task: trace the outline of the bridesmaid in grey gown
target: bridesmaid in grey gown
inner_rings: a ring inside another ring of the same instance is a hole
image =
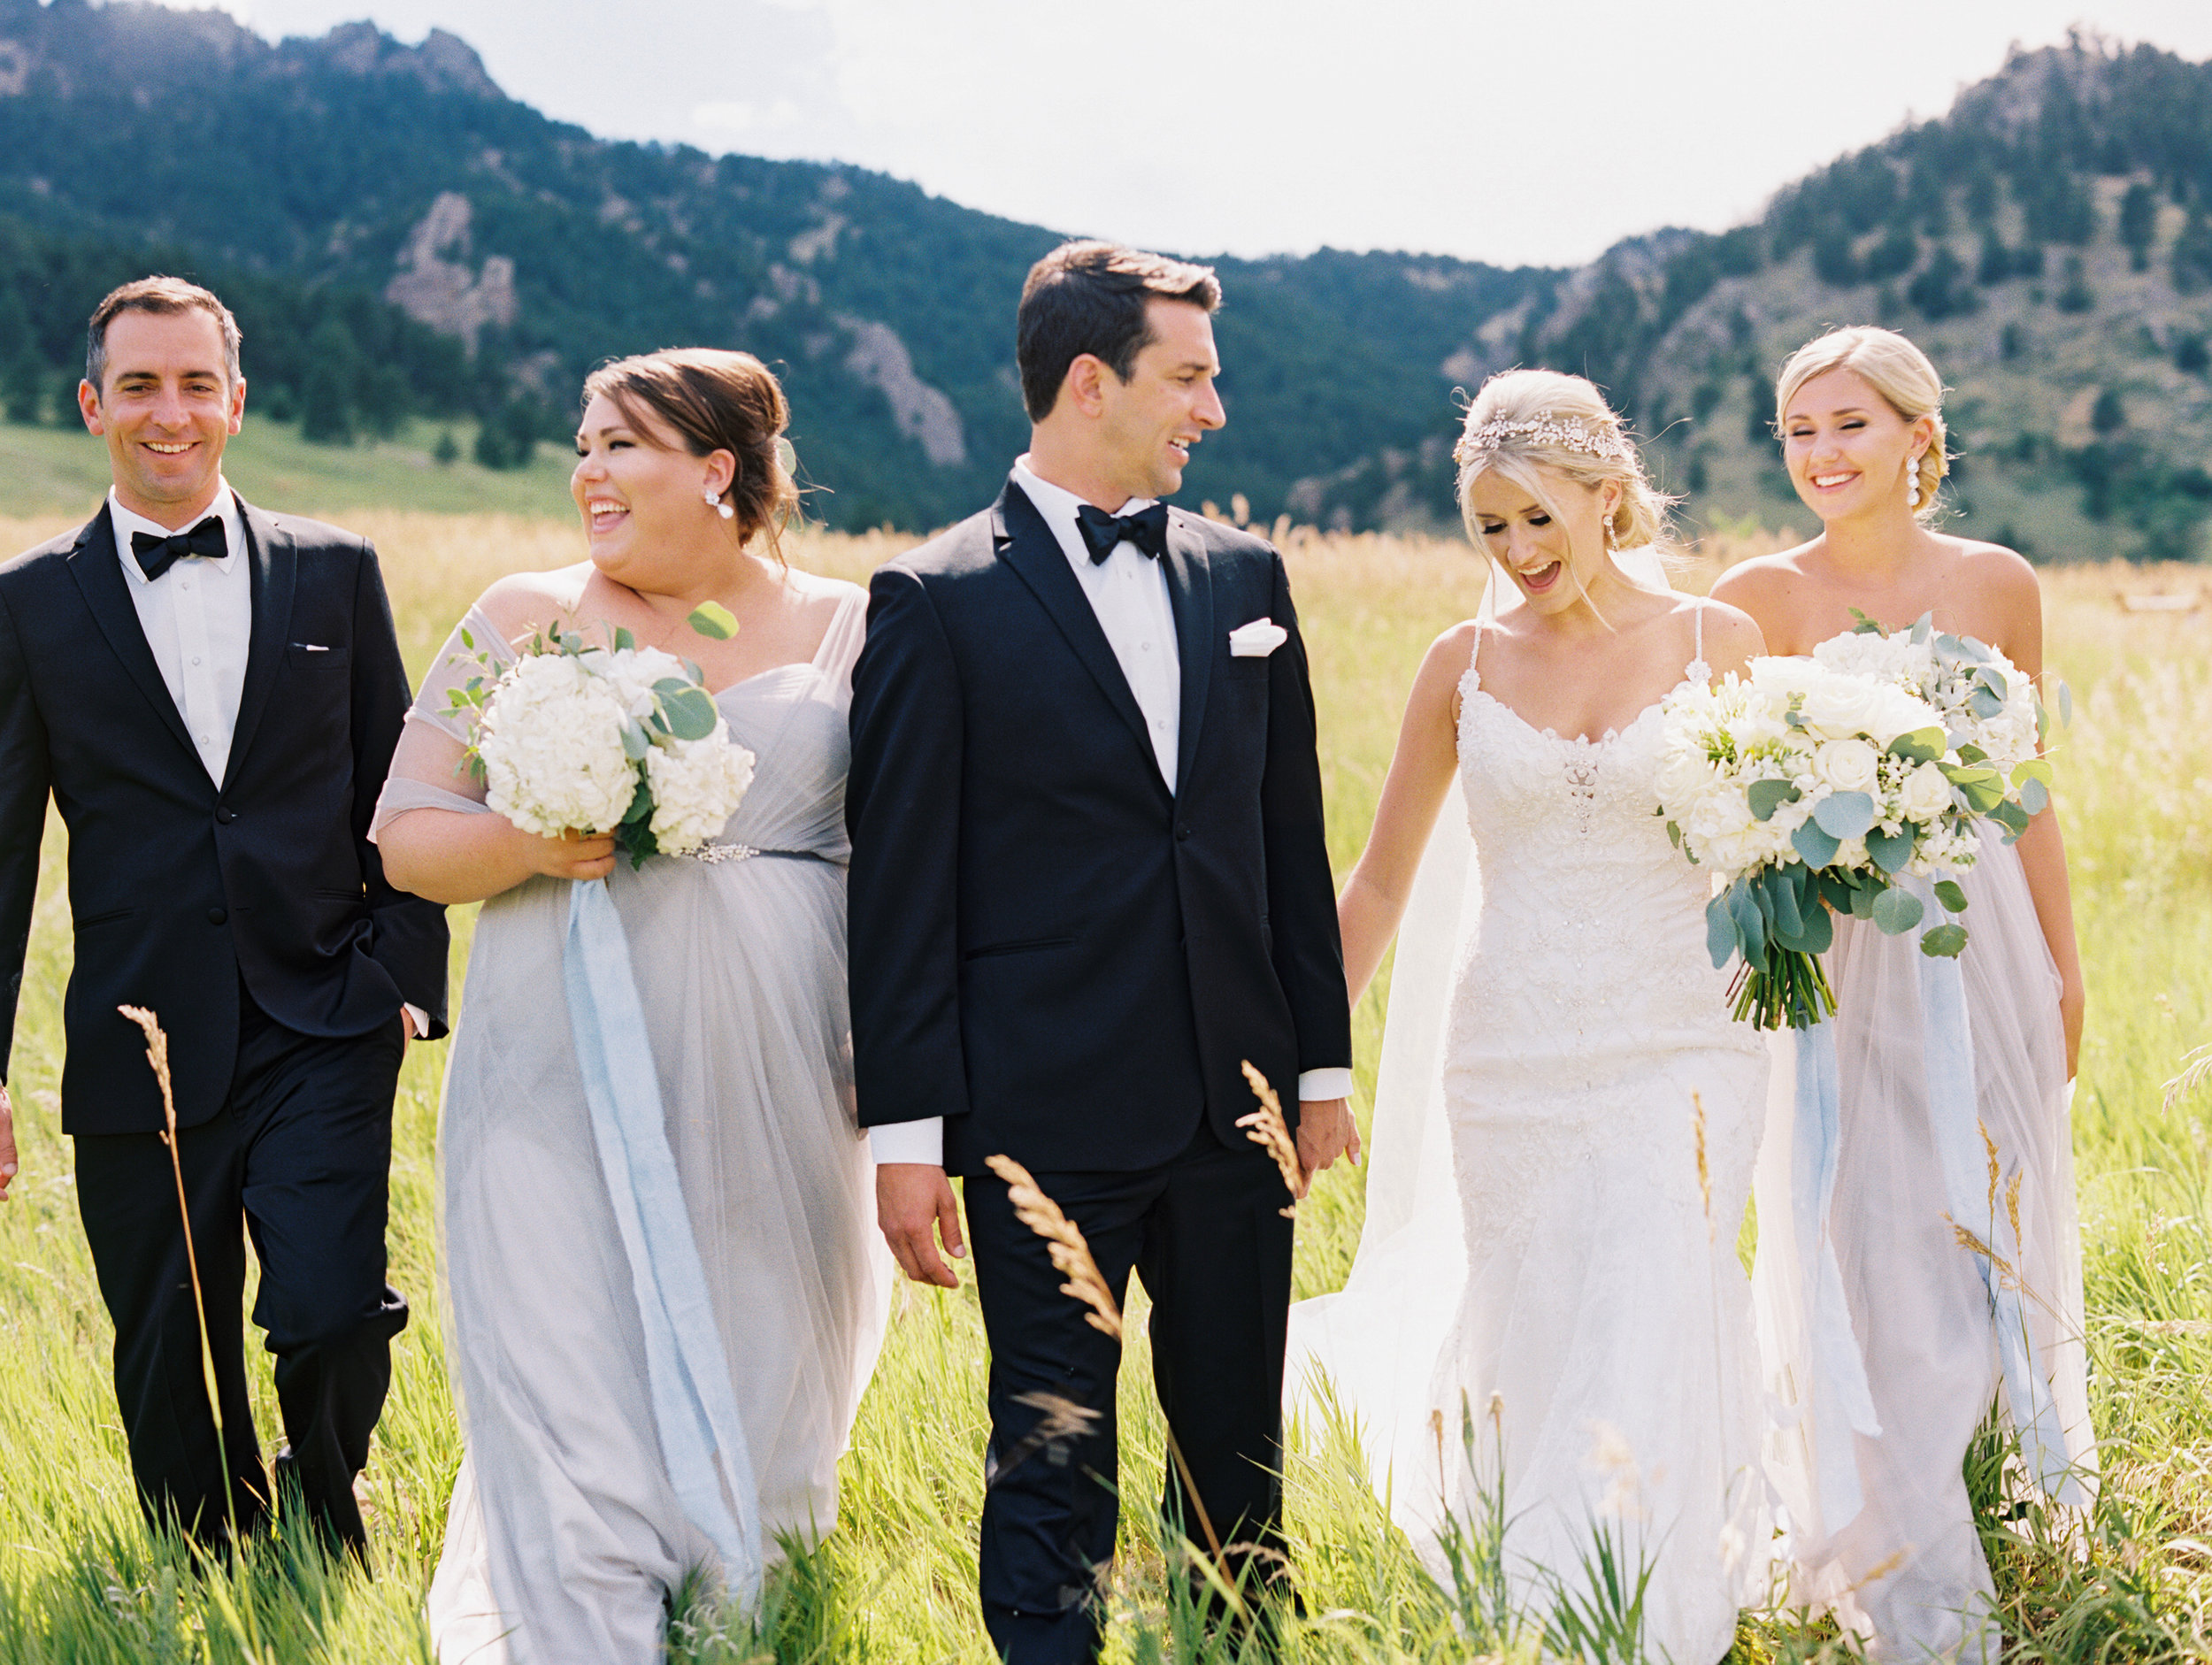
[[[375,832],[394,882],[446,903],[483,899],[446,1085],[440,1136],[449,1341],[466,1445],[429,1614],[441,1660],[605,1665],[659,1660],[670,1597],[696,1570],[743,1601],[780,1533],[818,1538],[835,1523],[837,1462],[879,1341],[887,1289],[865,1145],[854,1120],[845,984],[844,791],[850,668],[864,634],[864,592],[785,568],[772,539],[795,491],[775,453],[787,413],[774,379],[749,355],[686,349],[610,364],[589,380],[572,490],[588,532],[590,560],[573,568],[503,579],[477,602],[425,682],[380,806]],[[653,857],[634,871],[604,839],[551,840],[522,833],[482,804],[483,787],[456,769],[469,735],[446,690],[480,671],[461,632],[503,666],[514,643],[551,625],[632,636],[700,662],[731,733],[757,760],[744,803],[702,857]],[[603,879],[621,919],[662,1109],[659,1128],[680,1195],[655,1221],[687,1216],[692,1283],[677,1288],[635,1239],[636,1193],[603,1162],[564,984],[572,884]],[[710,1462],[672,1462],[669,1356],[655,1345],[688,1311],[695,1333],[680,1374],[709,1410]],[[712,642],[685,622],[709,600],[736,615],[737,635]]]

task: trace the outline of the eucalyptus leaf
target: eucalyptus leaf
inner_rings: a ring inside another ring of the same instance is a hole
[[[1803,952],[1816,955],[1826,952],[1832,946],[1834,932],[1833,917],[1826,909],[1815,907],[1805,915],[1803,932],[1798,946]]]
[[[1757,891],[1752,885],[1740,881],[1728,891],[1731,913],[1736,924],[1746,963],[1756,969],[1763,969],[1767,960],[1768,925]]]
[[[1824,830],[1816,821],[1808,819],[1792,832],[1791,843],[1808,867],[1816,870],[1823,869],[1834,860],[1840,848],[1841,840]]]
[[[1845,912],[1850,911],[1856,889],[1845,876],[1830,871],[1816,874],[1820,896],[1832,909]]]
[[[1987,812],[1988,818],[2008,829],[2006,842],[2013,842],[2027,830],[2031,817],[2019,804],[2008,802],[2001,802]]]
[[[2024,761],[2016,767],[2011,779],[2014,786],[2020,786],[2031,779],[2040,780],[2047,788],[2055,785],[2055,771],[2050,763],[2041,758],[2030,758]]]
[[[634,635],[627,628],[617,626],[612,633],[612,642],[615,651],[634,650],[635,647],[635,640]]]
[[[2061,679],[2058,684],[2058,698],[2060,720],[2062,725],[2070,725],[2072,716],[2073,701],[2070,686]]]
[[[1947,922],[1931,928],[1921,938],[1921,952],[1931,957],[1956,957],[1967,944],[1968,933],[1964,926],[1955,922]]]
[[[1795,883],[1780,870],[1769,869],[1761,880],[1767,902],[1766,912],[1771,923],[1774,937],[1785,946],[1795,948],[1803,930],[1803,920]]]
[[[1737,951],[1739,941],[1738,931],[1724,894],[1712,897],[1706,908],[1709,952],[1716,969],[1724,969]]]
[[[1897,736],[1887,748],[1892,755],[1916,763],[1934,761],[1944,755],[1947,737],[1940,727],[1930,726]]]
[[[730,610],[718,602],[709,601],[689,613],[687,622],[695,632],[711,640],[725,641],[733,638],[739,632],[739,622]]]
[[[1878,930],[1888,935],[1901,935],[1920,923],[1925,910],[1918,897],[1909,891],[1893,886],[1874,897],[1870,917]]]
[[[626,756],[634,763],[643,760],[650,749],[651,742],[644,728],[636,720],[626,720],[622,726],[621,738]]]
[[[1848,909],[1854,917],[1867,920],[1872,917],[1875,904],[1880,896],[1889,894],[1887,890],[1867,886],[1853,890]]]
[[[1865,792],[1836,792],[1819,802],[1814,809],[1813,817],[1822,829],[1839,840],[1863,836],[1874,824],[1875,806],[1872,797]]]
[[[2031,817],[2040,814],[2049,802],[2049,791],[2040,780],[2031,779],[2019,790],[2018,801],[2021,808]]]
[[[1878,828],[1868,831],[1865,840],[1870,856],[1883,872],[1893,875],[1901,871],[1910,860],[1916,840],[1915,831],[1909,825],[1894,834],[1886,833]]]
[[[1977,717],[1985,721],[1992,720],[2000,715],[2003,708],[2003,698],[1984,687],[1976,687],[1967,703]]]
[[[1932,632],[1932,613],[1923,614],[1911,628],[1910,640],[1915,646],[1927,644]]]
[[[1946,909],[1952,914],[1963,913],[1968,908],[1968,899],[1962,886],[1954,880],[1946,879],[1936,882],[1932,887],[1935,896]]]
[[[713,733],[718,715],[713,700],[702,689],[687,687],[681,693],[662,696],[660,703],[662,716],[672,736],[686,741],[703,740]]]
[[[1755,818],[1762,822],[1769,821],[1781,804],[1797,801],[1802,794],[1791,781],[1778,779],[1763,779],[1751,784],[1747,790],[1747,803]]]

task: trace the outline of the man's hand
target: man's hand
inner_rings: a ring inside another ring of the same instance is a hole
[[[900,1267],[910,1280],[957,1289],[959,1280],[938,1252],[937,1240],[941,1236],[946,1252],[956,1259],[965,1255],[956,1199],[943,1167],[934,1164],[893,1162],[876,1166],[879,1226]]]
[[[7,1201],[7,1187],[18,1172],[19,1163],[12,1120],[12,1106],[5,1084],[0,1084],[0,1203]]]
[[[1356,1163],[1362,1149],[1356,1124],[1346,1099],[1306,1101],[1301,1104],[1296,1143],[1300,1162],[1309,1186],[1316,1174],[1329,1168],[1340,1155]]]

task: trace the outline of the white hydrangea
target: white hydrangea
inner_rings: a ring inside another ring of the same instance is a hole
[[[622,743],[626,713],[611,687],[567,654],[536,654],[521,658],[498,679],[479,730],[476,749],[484,767],[489,807],[523,831],[550,837],[571,830],[588,834],[608,832],[619,825],[635,794],[638,774]]]
[[[645,771],[655,804],[649,825],[660,851],[672,856],[688,853],[718,833],[739,806],[752,779],[756,760],[754,754],[730,740],[726,722],[718,717],[713,733],[697,740],[668,740],[653,746],[645,758]]]
[[[682,660],[661,649],[632,648],[618,649],[588,648],[576,656],[589,672],[607,681],[620,700],[629,717],[641,722],[653,710],[656,697],[655,684],[669,678],[689,684],[693,679]]]

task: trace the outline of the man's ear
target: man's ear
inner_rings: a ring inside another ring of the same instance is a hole
[[[96,436],[104,436],[104,422],[98,393],[88,381],[81,380],[78,388],[78,402],[81,414],[88,430]]]
[[[246,380],[241,376],[234,381],[230,396],[227,432],[234,436],[241,433],[247,387]]]
[[[1087,417],[1096,417],[1103,409],[1106,382],[1113,377],[1110,367],[1094,354],[1078,355],[1071,364],[1063,385],[1061,397]]]

